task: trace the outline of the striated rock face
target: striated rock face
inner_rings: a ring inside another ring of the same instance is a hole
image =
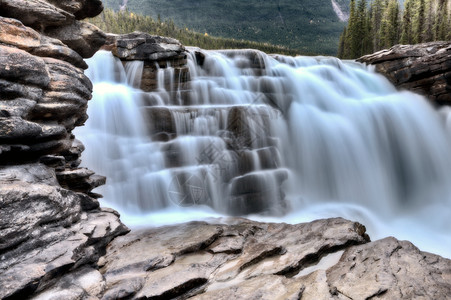
[[[105,178],[79,166],[81,153],[85,147],[71,134],[74,128],[83,124],[88,117],[86,113],[87,104],[91,97],[92,85],[83,72],[88,67],[82,58],[93,54],[105,40],[105,35],[96,28],[78,20],[88,16],[94,16],[102,10],[102,3],[98,1],[2,0],[0,4],[0,299],[24,299],[58,282],[61,276],[101,277],[97,269],[98,258],[105,253],[105,247],[115,237],[129,231],[120,221],[118,214],[112,210],[99,208],[98,195],[91,193],[92,189],[105,183]],[[86,281],[80,279],[79,285],[88,290],[92,288]],[[63,36],[70,36],[63,41],[59,33],[68,28],[73,28]]]
[[[359,58],[358,61],[369,64],[375,65],[377,71],[385,76],[395,85],[401,88],[410,90],[426,96],[434,103],[438,105],[451,105],[451,42],[432,42],[415,45],[397,45],[387,50],[384,50]]]
[[[45,291],[35,298],[44,299],[46,295],[62,295],[74,293],[83,289],[87,296],[105,299],[216,299],[366,299],[372,298],[391,299],[446,299],[451,291],[451,261],[428,253],[421,252],[409,242],[402,242],[392,238],[371,242],[365,232],[365,226],[339,218],[321,220],[295,225],[263,223],[233,218],[225,220],[227,224],[209,224],[202,221],[132,232],[125,236],[117,238],[108,246],[106,255],[100,259],[102,277],[90,270],[82,270],[80,277],[66,276],[75,284],[65,288],[62,283]],[[93,288],[81,279],[86,277],[93,278],[97,288]],[[82,288],[83,283],[89,287]]]
[[[34,292],[38,292],[58,280],[62,274],[77,270],[82,265],[95,265],[99,257],[104,254],[106,245],[115,237],[128,231],[126,227],[120,222],[117,214],[108,209],[100,209],[97,200],[86,195],[62,188],[58,183],[53,169],[41,164],[29,164],[17,166],[0,167],[0,256],[0,299],[11,297],[16,298],[24,297]]]

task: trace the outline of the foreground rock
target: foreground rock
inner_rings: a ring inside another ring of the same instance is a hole
[[[20,166],[0,167],[0,299],[11,297],[20,299],[43,289],[57,281],[62,274],[74,271],[78,274],[77,268],[84,265],[95,265],[99,257],[104,254],[106,245],[116,236],[123,234],[129,231],[119,220],[118,214],[109,209],[100,209],[98,201],[82,193],[77,193],[60,187],[55,176],[54,170],[42,164],[29,164]]]
[[[369,64],[375,65],[377,71],[384,75],[396,86],[405,89],[413,91],[426,96],[434,103],[438,105],[451,105],[451,42],[432,42],[415,45],[397,45],[387,50],[384,50],[359,58],[358,61]]]
[[[363,225],[339,218],[322,220],[296,225],[261,223],[243,219],[231,218],[220,224],[196,222],[132,232],[111,242],[104,257],[98,262],[101,266],[100,274],[88,269],[66,276],[63,282],[69,281],[75,284],[69,287],[60,282],[38,295],[36,299],[44,299],[49,295],[68,295],[84,290],[87,297],[106,299],[237,299],[368,299],[372,298],[389,299],[447,299],[451,291],[451,261],[438,256],[420,251],[410,243],[391,238],[370,242]],[[86,278],[92,278],[96,288],[88,284]]]

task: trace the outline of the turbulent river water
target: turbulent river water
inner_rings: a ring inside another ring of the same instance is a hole
[[[93,97],[88,108],[89,121],[74,134],[87,146],[82,158],[84,165],[107,177],[107,184],[97,191],[103,194],[102,205],[117,208],[127,226],[155,226],[193,220],[205,220],[232,215],[244,215],[249,218],[265,221],[297,223],[320,218],[341,216],[365,224],[373,240],[392,235],[399,239],[408,239],[423,250],[451,257],[451,140],[445,117],[434,109],[423,97],[406,91],[399,92],[384,78],[363,65],[327,57],[299,57],[269,56],[256,51],[207,51],[190,48],[188,56],[190,81],[183,85],[174,80],[174,68],[158,69],[158,89],[147,94],[138,88],[143,62],[128,62],[125,67],[108,52],[101,51],[88,61],[87,75],[94,83]],[[166,114],[163,119],[174,132],[157,132],[158,123],[151,116]],[[242,134],[237,136],[237,126]]]

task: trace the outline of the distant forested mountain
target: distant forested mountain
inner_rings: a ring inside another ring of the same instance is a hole
[[[177,27],[186,28],[201,33],[215,36],[275,44],[295,49],[306,54],[317,54],[336,55],[338,47],[339,36],[346,24],[345,20],[349,13],[349,0],[245,0],[117,0],[103,0],[105,7],[118,11],[121,6],[126,8],[131,12],[148,15],[155,19],[166,20],[172,19]]]

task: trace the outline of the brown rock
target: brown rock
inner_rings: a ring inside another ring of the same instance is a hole
[[[0,25],[2,29],[0,33],[0,42],[6,44],[12,45],[22,49],[27,50],[33,47],[38,47],[40,44],[40,35],[34,30],[30,28],[25,26],[19,21],[15,19],[6,18],[0,17]]]

